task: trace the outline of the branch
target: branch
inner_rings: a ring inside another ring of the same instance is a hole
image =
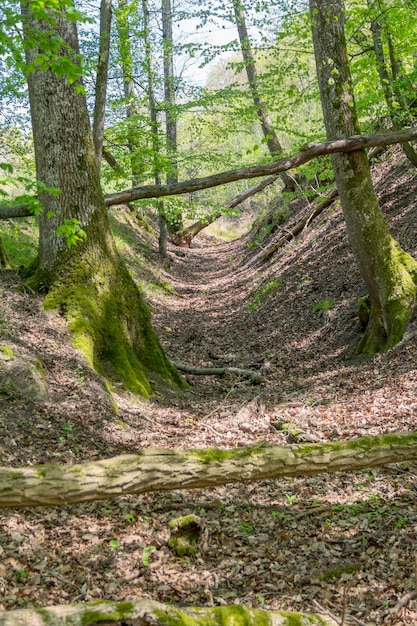
[[[80,604],[51,606],[40,609],[21,609],[8,612],[0,611],[0,626],[20,626],[32,624],[38,626],[58,626],[68,624],[75,626],[87,626],[99,624],[118,626],[125,624],[137,624],[143,626],[166,626],[166,624],[187,624],[191,626],[198,626],[203,623],[215,626],[233,626],[237,623],[250,624],[254,626],[263,626],[267,623],[271,626],[290,626],[295,623],[300,624],[308,624],[312,626],[338,626],[334,620],[322,614],[312,613],[294,613],[286,611],[269,611],[250,608],[238,605],[215,607],[183,607],[179,608],[148,599],[120,602],[103,600]]]
[[[308,223],[315,218],[338,197],[338,191],[335,187],[330,193],[328,197],[326,198],[316,206],[312,214],[307,217],[302,218],[295,226],[290,229],[274,244],[265,251],[263,255],[263,262],[268,261],[278,249],[282,247],[286,242],[292,239],[303,230]]]
[[[410,434],[391,434],[332,443],[310,444],[297,444],[290,446],[270,446],[263,444],[229,450],[217,449],[174,450],[170,449],[144,449],[136,455],[128,455],[75,465],[48,464],[21,468],[0,468],[0,508],[65,505],[112,498],[122,495],[181,489],[212,487],[237,482],[248,482],[282,477],[314,475],[325,472],[345,472],[417,459],[417,431]]]
[[[214,375],[223,376],[228,373],[235,374],[250,379],[253,384],[258,384],[266,381],[265,377],[258,372],[251,370],[243,369],[236,367],[196,367],[176,362],[172,362],[176,369],[194,375]]]
[[[273,162],[259,165],[251,166],[179,183],[164,185],[149,185],[105,196],[106,205],[111,206],[115,204],[130,202],[135,200],[156,197],[189,193],[244,179],[275,175],[301,165],[319,156],[343,152],[349,152],[371,148],[377,146],[395,144],[417,139],[417,128],[376,135],[358,135],[348,138],[308,145],[306,149],[291,156],[285,157]]]
[[[154,198],[193,192],[200,190],[214,187],[243,179],[247,179],[265,176],[273,176],[301,165],[319,156],[343,152],[350,152],[380,146],[384,146],[411,141],[417,139],[417,127],[406,130],[374,135],[357,135],[349,138],[307,145],[306,149],[295,154],[270,163],[241,168],[205,177],[179,183],[174,183],[166,185],[150,185],[123,191],[105,196],[105,205],[110,206],[126,203],[141,199]],[[5,219],[11,217],[24,217],[32,215],[24,205],[17,207],[9,207],[3,204],[0,208],[0,219]],[[11,214],[6,211],[19,209],[18,214]]]

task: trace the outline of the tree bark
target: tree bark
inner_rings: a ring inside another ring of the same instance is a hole
[[[334,155],[332,159],[336,182],[343,209],[349,240],[367,288],[371,304],[370,320],[355,354],[369,356],[389,349],[401,340],[416,297],[417,262],[401,248],[391,235],[381,212],[372,183],[368,159],[364,150],[358,150],[354,152]],[[328,139],[335,140],[359,132],[346,48],[344,29],[344,0],[335,0],[329,5],[326,0],[310,0],[310,7],[316,63],[323,113]]]
[[[183,607],[179,608],[147,599],[120,602],[103,600],[86,603],[47,607],[40,609],[21,609],[7,612],[0,611],[0,626],[63,626],[67,624],[74,626],[91,626],[99,623],[105,626],[124,626],[128,624],[144,626],[165,626],[169,623],[180,625],[199,626],[202,622],[214,626],[235,626],[239,623],[254,626],[290,626],[295,624],[302,626],[337,626],[336,622],[328,616],[315,613],[296,613],[285,611],[269,611],[249,608],[239,605],[216,607]]]
[[[276,158],[282,154],[283,150],[282,146],[273,127],[267,107],[260,94],[259,83],[254,57],[247,29],[244,8],[241,0],[233,0],[234,13],[243,57],[249,84],[253,99],[264,137],[267,143],[268,149],[272,158]],[[282,172],[280,176],[287,190],[293,191],[295,187],[294,181],[286,172]]]
[[[174,61],[173,21],[171,0],[162,0],[161,7],[163,43],[164,90],[165,104],[166,142],[166,146],[169,163],[169,171],[167,177],[167,184],[176,184],[178,180],[177,128],[176,99],[175,86]],[[172,216],[164,214],[165,222],[165,228],[174,233],[182,228],[182,214]]]
[[[127,455],[99,461],[65,466],[50,464],[19,468],[0,468],[0,509],[39,506],[63,506],[82,502],[114,498],[121,495],[180,489],[204,488],[238,482],[249,482],[295,476],[308,476],[321,473],[354,471],[393,463],[417,460],[417,431],[410,434],[391,434],[332,443],[271,446],[262,443],[243,448],[174,450],[170,449],[143,449],[138,455]]]
[[[95,100],[93,130],[93,136],[97,166],[100,174],[102,155],[103,157],[104,129],[107,93],[108,71],[108,67],[110,51],[110,43],[112,12],[112,0],[101,0],[100,11],[100,24],[99,47],[96,82]]]
[[[80,80],[71,82],[47,68],[42,71],[36,63],[39,55],[46,54],[40,48],[52,30],[64,43],[60,53],[66,57],[73,51],[74,72],[78,66],[78,40],[76,26],[73,20],[67,20],[65,9],[51,13],[51,22],[36,20],[28,5],[24,3],[22,11],[25,36],[30,36],[31,46],[26,46],[27,66],[38,68],[28,74],[28,82],[34,140],[37,179],[47,186],[61,190],[58,196],[44,191],[39,197],[44,209],[40,217],[40,240],[37,272],[27,281],[33,288],[49,290],[44,302],[45,307],[63,312],[73,333],[75,346],[83,352],[90,366],[110,379],[121,381],[131,391],[147,396],[152,392],[152,385],[161,377],[181,386],[181,380],[175,369],[166,357],[151,326],[150,313],[116,248],[110,227],[100,185],[85,98]],[[58,227],[66,229],[66,235],[59,234]],[[35,35],[39,41],[39,48],[33,45]]]
[[[241,168],[205,177],[168,185],[149,185],[105,195],[104,200],[107,207],[123,204],[140,199],[153,198],[190,193],[203,189],[211,188],[239,180],[255,178],[263,176],[275,176],[282,172],[301,165],[315,158],[326,154],[347,153],[371,148],[387,146],[417,139],[417,127],[405,130],[373,135],[356,135],[343,139],[318,143],[308,144],[304,150],[274,162]],[[25,203],[16,206],[0,203],[0,219],[27,217],[33,216]]]

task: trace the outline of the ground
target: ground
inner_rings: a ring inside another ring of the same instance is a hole
[[[279,250],[266,265],[261,262],[264,250],[281,236],[278,232],[265,243],[250,247],[248,236],[225,244],[202,232],[190,249],[169,248],[169,264],[159,262],[151,237],[138,228],[130,214],[117,209],[113,214],[121,248],[135,277],[146,281],[156,329],[170,359],[196,366],[231,366],[262,371],[266,381],[258,386],[235,376],[215,377],[187,376],[191,388],[179,395],[168,388],[160,390],[151,401],[140,401],[114,387],[118,414],[99,380],[73,348],[64,319],[43,311],[41,296],[16,290],[21,282],[13,271],[0,273],[1,344],[11,348],[21,363],[41,362],[49,396],[45,399],[12,392],[0,395],[0,465],[14,467],[53,461],[71,463],[134,452],[144,447],[235,447],[262,440],[283,445],[299,441],[336,441],[357,436],[417,430],[417,317],[413,314],[404,340],[392,351],[363,362],[351,359],[361,331],[355,308],[365,290],[347,241],[340,208],[336,203],[308,225],[302,235]],[[119,600],[147,597],[177,604],[221,605],[232,603],[275,609],[329,611],[346,624],[416,624],[417,604],[409,595],[416,587],[417,496],[416,485],[417,464],[409,463],[357,473],[232,485],[214,489],[150,494],[63,508],[8,510],[0,514],[0,608],[9,609],[105,598]],[[390,150],[373,169],[376,189],[391,230],[404,248],[416,258],[417,176],[398,150]],[[197,556],[180,558],[168,548],[170,520],[193,513],[201,517],[203,528]],[[11,365],[7,351],[2,367]],[[289,228],[299,214],[282,227]]]

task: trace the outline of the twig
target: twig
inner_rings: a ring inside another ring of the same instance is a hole
[[[342,625],[338,618],[327,608],[323,607],[317,600],[313,599],[312,601],[318,610],[332,618],[335,622]]]

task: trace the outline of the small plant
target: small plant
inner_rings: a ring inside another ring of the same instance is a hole
[[[250,535],[254,534],[255,530],[251,525],[244,523],[246,522],[241,522],[239,526],[241,531],[244,535]]]
[[[257,309],[268,294],[274,292],[278,289],[280,285],[280,281],[276,279],[271,279],[266,283],[256,292],[254,296],[253,301],[247,308],[248,312],[253,312],[257,310]]]
[[[148,546],[144,548],[142,558],[142,564],[146,567],[148,567],[151,553],[156,550],[156,546]]]
[[[129,523],[134,523],[135,521],[135,517],[133,513],[128,513],[124,515],[124,519]]]
[[[77,365],[76,370],[77,378],[77,382],[81,383],[85,381],[84,371],[82,365]]]
[[[110,546],[116,549],[120,549],[120,544],[118,540],[110,540],[109,543]]]
[[[289,504],[291,505],[295,503],[297,499],[297,495],[295,494],[285,494],[286,499],[288,503]]]
[[[330,310],[335,307],[336,301],[332,298],[327,298],[323,300],[312,304],[313,311],[321,311],[326,312]]]

